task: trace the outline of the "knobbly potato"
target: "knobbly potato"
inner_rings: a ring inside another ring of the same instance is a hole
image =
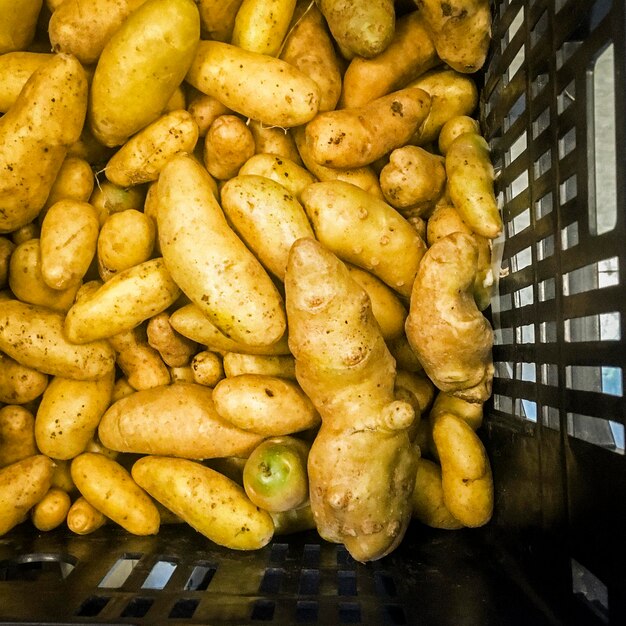
[[[43,373],[19,363],[5,354],[0,353],[0,402],[8,404],[26,404],[34,400],[40,396],[46,388],[48,381],[47,375]]]
[[[480,134],[480,126],[478,121],[468,116],[456,116],[446,121],[440,131],[438,141],[439,150],[443,156],[445,155],[453,141],[459,136],[467,132]]]
[[[188,460],[154,456],[140,458],[133,466],[132,473],[135,480],[154,498],[199,532],[217,544],[236,550],[260,549],[272,539],[274,527],[270,515],[253,504],[239,485],[217,472],[196,462]]]
[[[51,206],[59,200],[75,200],[81,202],[87,202],[92,195],[95,183],[94,175],[90,165],[85,159],[73,156],[67,156],[63,162],[53,184],[45,204],[39,216],[39,220],[41,221]]]
[[[320,424],[320,418],[312,403],[298,386],[297,382],[278,377],[258,374],[242,374],[238,376],[226,377],[215,386],[213,393],[213,400],[218,414],[229,422],[240,428],[266,436],[286,435],[316,427]]]
[[[247,123],[255,142],[255,154],[272,154],[281,157],[287,158],[298,164],[302,164],[302,160],[295,142],[291,129],[274,126],[268,126],[262,122],[250,118]]]
[[[0,408],[0,469],[31,456],[38,454],[35,439],[34,430],[35,418],[29,410],[21,406],[9,404]]]
[[[224,378],[225,374],[222,358],[216,353],[211,351],[204,350],[197,353],[193,358],[191,362],[191,367],[193,374],[193,378],[195,383],[209,387],[214,387],[218,382]]]
[[[342,259],[368,270],[402,295],[409,296],[413,282],[426,247],[413,227],[392,207],[351,184],[339,181],[313,183],[303,192],[302,199],[307,214],[312,222],[315,233],[320,242]]]
[[[69,495],[64,490],[53,487],[51,487],[42,499],[34,507],[31,512],[31,516],[32,522],[36,529],[43,532],[51,530],[59,526],[65,521],[71,505],[71,500]]]
[[[57,375],[79,380],[93,380],[104,377],[114,366],[115,355],[112,348],[107,342],[101,341],[88,342],[81,345],[71,342],[67,339],[63,328],[64,316],[47,308],[26,304],[16,300],[6,300],[0,308],[0,350],[24,365],[51,375]]]
[[[282,299],[276,287],[260,263],[246,247],[229,226],[207,180],[206,170],[188,156],[177,156],[170,160],[161,173],[157,187],[158,199],[157,219],[160,244],[164,260],[173,278],[183,291],[223,333],[239,342],[257,346],[272,344],[281,338],[287,326]]]
[[[212,397],[213,389],[192,383],[177,382],[172,384],[137,392],[112,404],[102,417],[98,430],[100,440],[108,448],[122,452],[133,452],[143,454],[157,454],[194,459],[202,459],[221,456],[247,456],[256,445],[264,438],[260,435],[245,431],[229,423],[217,413]]]
[[[139,535],[148,535],[157,534],[160,524],[159,513],[151,499],[133,479],[127,470],[115,461],[97,453],[83,453],[73,459],[71,467],[72,478],[81,494],[92,506],[132,534]]]
[[[51,54],[45,53],[22,51],[9,52],[3,53],[0,50],[0,113],[6,112],[14,103],[23,87],[30,76],[43,64],[50,59]]]
[[[187,106],[187,110],[197,124],[199,137],[204,137],[214,120],[221,115],[232,114],[232,110],[227,107],[214,97],[202,93],[192,88],[190,88],[193,93]]]
[[[231,43],[245,50],[256,52],[276,57],[280,51],[284,38],[287,33],[296,4],[296,0],[244,0],[236,14]]]
[[[225,375],[229,377],[237,376],[243,374],[259,374],[284,378],[295,380],[295,364],[293,356],[289,355],[276,355],[272,356],[264,355],[254,355],[228,352],[223,355],[223,366]]]
[[[77,300],[67,313],[64,325],[65,333],[70,341],[79,344],[106,338],[135,327],[152,316],[166,309],[175,302],[181,291],[167,270],[162,258],[156,258],[124,270],[118,273],[92,293]]]
[[[151,347],[158,351],[166,365],[173,367],[179,367],[188,365],[192,357],[197,351],[198,346],[195,341],[190,340],[174,330],[169,321],[169,313],[163,312],[152,317],[148,322],[146,329],[148,342]]]
[[[90,203],[74,200],[60,200],[49,208],[42,222],[40,239],[41,261],[41,276],[46,285],[52,289],[58,290],[78,288],[87,272],[95,255],[99,230],[98,214]]]
[[[80,496],[73,503],[67,513],[66,522],[69,530],[79,535],[86,535],[94,532],[105,524],[107,519],[104,515],[88,502],[84,497]]]
[[[259,53],[247,51],[227,43],[202,40],[198,46],[195,58],[185,79],[197,89],[216,98],[234,111],[272,126],[290,127],[304,124],[314,117],[319,107],[319,88],[315,82],[298,69],[282,60]],[[252,75],[256,80],[249,80]]]
[[[181,84],[194,56],[200,35],[200,23],[198,10],[193,0],[148,0],[129,15],[115,32],[103,49],[97,64],[90,89],[89,123],[93,134],[106,146],[122,145],[126,139],[158,118],[176,89]]]
[[[156,180],[161,170],[169,158],[182,152],[192,152],[198,139],[198,127],[191,114],[184,110],[175,110],[163,115],[133,136],[116,152],[106,165],[105,172],[108,180],[121,187],[127,187]]]
[[[0,289],[4,288],[7,284],[9,272],[10,258],[15,248],[15,244],[8,238],[0,236]]]
[[[0,0],[0,14],[2,18],[0,22],[0,54],[15,51],[21,51],[28,47],[34,38],[38,19],[44,0]]]
[[[295,197],[290,194],[284,186],[263,176],[242,175],[229,179],[221,189],[221,205],[227,218],[248,248],[253,251],[264,267],[283,281],[289,251],[294,241],[303,237],[314,237],[313,230],[302,206]]]
[[[0,182],[0,233],[10,232],[32,221],[43,207],[70,145],[78,140],[83,126],[87,105],[87,79],[85,71],[75,58],[64,54],[55,54],[31,75],[12,107],[0,119],[0,170],[4,173]]]
[[[243,1],[244,0],[198,0],[197,4],[199,9],[201,21],[201,26],[203,39],[211,39],[224,42],[230,42],[237,13]]]
[[[430,107],[430,96],[423,90],[416,88],[405,88],[371,101],[360,107],[323,112],[319,114],[307,125],[305,134],[307,145],[313,159],[321,165],[343,168],[354,168],[369,165],[392,150],[405,144],[428,115]]]
[[[35,435],[38,448],[41,452],[54,459],[68,460],[83,452],[96,431],[99,421],[111,400],[114,379],[113,372],[98,380],[92,381],[79,381],[58,377],[52,379],[45,390],[35,418]]]
[[[30,509],[34,506],[43,498],[50,488],[54,465],[51,459],[43,455],[34,455],[0,469],[0,536],[4,535],[17,525],[25,520]]]
[[[235,176],[241,167],[255,152],[255,143],[252,133],[244,121],[236,115],[221,115],[214,120],[207,132],[205,139],[203,153],[203,161],[208,172],[215,178],[219,180],[227,180]]]

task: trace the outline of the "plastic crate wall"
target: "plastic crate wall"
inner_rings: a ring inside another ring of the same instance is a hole
[[[502,271],[491,311],[496,332],[494,396],[485,428],[497,485],[495,525],[509,533],[510,542],[555,593],[572,591],[581,595],[602,620],[626,624],[626,461],[624,450],[626,351],[624,345],[626,298],[626,150],[626,13],[624,0],[505,0],[494,3],[494,45],[481,96],[482,120],[498,176],[496,188],[503,210],[505,241],[500,246]]]

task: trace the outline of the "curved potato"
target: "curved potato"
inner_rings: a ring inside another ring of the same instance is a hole
[[[0,402],[8,404],[25,404],[39,397],[45,389],[48,383],[48,376],[45,374],[29,367],[23,365],[6,355],[0,352]]]
[[[32,74],[52,56],[50,53],[44,53],[24,51],[21,50],[12,52],[0,53],[0,113],[6,112],[14,103],[25,84]]]
[[[9,404],[0,408],[0,469],[31,456],[38,454],[34,433],[35,418],[29,410],[19,405]]]
[[[2,18],[0,22],[0,54],[23,50],[30,45],[35,35],[38,18],[43,4],[43,0],[0,0],[0,14]]]
[[[244,0],[236,14],[231,43],[245,50],[256,52],[276,57],[280,51],[284,38],[287,33],[297,0]]]
[[[197,352],[198,348],[196,342],[192,341],[178,333],[172,326],[169,321],[169,315],[166,311],[152,317],[148,322],[146,329],[148,343],[154,349],[158,351],[166,365],[173,367],[180,367],[188,365],[193,355]]]
[[[66,519],[69,530],[80,535],[86,535],[95,531],[106,523],[106,516],[104,515],[94,507],[81,495],[74,502],[68,511]]]

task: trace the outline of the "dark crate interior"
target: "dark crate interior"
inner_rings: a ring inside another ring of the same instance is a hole
[[[398,624],[445,626],[626,624],[626,499],[624,374],[626,362],[622,329],[625,320],[626,196],[626,12],[624,0],[495,0],[493,44],[481,96],[481,119],[497,173],[496,190],[503,209],[505,235],[495,249],[501,273],[489,313],[496,333],[494,391],[480,433],[492,461],[496,494],[494,519],[484,528],[441,532],[413,523],[401,547],[387,558],[365,565],[354,562],[343,547],[322,542],[314,532],[278,538],[259,552],[239,553],[217,547],[185,525],[164,526],[157,537],[134,537],[110,525],[85,538],[62,529],[41,534],[25,523],[0,540],[0,621],[5,623]]]

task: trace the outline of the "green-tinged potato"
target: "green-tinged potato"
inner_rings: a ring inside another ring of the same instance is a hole
[[[287,158],[300,165],[302,162],[291,129],[274,126],[267,126],[262,122],[252,119],[248,119],[247,123],[255,142],[255,153],[260,154],[270,154]]]
[[[306,141],[312,157],[318,163],[329,167],[352,168],[367,166],[394,149],[404,145],[427,117],[430,107],[430,96],[423,90],[416,88],[404,88],[371,101],[359,107],[324,112],[317,115],[306,127]]]
[[[87,79],[85,71],[77,60],[70,55],[55,54],[31,75],[12,107],[0,119],[0,169],[3,173],[0,183],[0,233],[11,232],[32,221],[43,207],[69,147],[80,137],[87,106]]]
[[[0,0],[0,54],[15,51],[22,51],[30,45],[34,38],[39,14],[43,5],[43,0]]]
[[[490,520],[493,510],[493,483],[490,465],[484,446],[472,428],[461,418],[450,413],[441,413],[433,421],[433,438],[441,464],[443,495],[444,502],[453,517],[466,526],[471,527],[482,526]]]
[[[154,315],[163,311],[176,301],[181,292],[166,268],[162,258],[156,258],[119,272],[109,280],[92,293],[76,301],[67,314],[64,327],[68,340],[78,344],[82,344],[99,339],[103,339],[133,328]]]
[[[158,118],[181,83],[193,59],[200,36],[200,23],[198,10],[194,0],[147,0],[127,18],[112,36],[102,51],[94,74],[90,93],[89,122],[93,134],[106,146],[122,145],[126,139]]]
[[[209,387],[214,387],[218,382],[224,378],[225,374],[222,359],[217,353],[208,350],[204,350],[197,353],[193,358],[191,362],[191,367],[193,375],[193,382]]]
[[[444,392],[439,392],[436,397],[430,412],[430,417],[432,421],[439,415],[443,413],[451,413],[461,418],[475,431],[482,425],[483,415],[483,403],[477,403],[469,402]]]
[[[227,181],[221,190],[221,204],[227,218],[246,245],[272,274],[283,280],[290,248],[297,239],[304,237],[314,237],[313,230],[302,206],[295,197],[291,195],[283,185],[265,177],[254,175],[239,175]]]
[[[206,133],[203,150],[203,162],[210,175],[219,180],[226,180],[236,175],[241,167],[255,152],[255,143],[252,133],[244,121],[236,115],[221,115],[215,119]]]
[[[85,535],[90,534],[95,531],[106,523],[106,517],[86,500],[83,496],[79,496],[73,503],[67,513],[66,522],[69,530],[78,535]]]
[[[285,334],[276,342],[267,346],[253,346],[235,341],[222,333],[202,312],[200,308],[193,304],[187,304],[173,312],[170,318],[170,322],[174,329],[182,335],[198,343],[206,345],[208,349],[218,352],[239,352],[247,354],[274,355],[285,355],[289,354],[287,335]]]
[[[316,182],[316,178],[306,169],[297,163],[288,158],[266,153],[258,153],[251,157],[239,170],[239,176],[263,176],[281,184],[292,195],[299,201],[302,191],[310,184]]]
[[[316,82],[319,87],[320,95],[319,111],[327,111],[335,109],[341,93],[342,81],[342,70],[325,21],[317,6],[308,0],[300,0],[297,5],[294,14],[291,28],[284,42],[279,57],[296,67]]]
[[[316,529],[316,524],[310,504],[306,504],[298,508],[282,512],[270,512],[274,526],[274,536],[280,536],[287,535],[309,530]]]
[[[441,154],[445,156],[452,142],[459,136],[465,133],[471,133],[480,134],[480,125],[478,121],[466,115],[456,116],[446,121],[440,131],[438,141],[438,147]]]
[[[41,254],[41,277],[48,287],[55,290],[78,288],[87,272],[95,255],[99,229],[98,215],[92,205],[83,201],[67,199],[58,201],[49,208],[42,222],[39,242]]]
[[[0,408],[0,469],[29,457],[38,454],[35,440],[34,429],[35,419],[32,413],[24,407],[13,404],[9,404]]]
[[[0,50],[0,112],[4,113],[13,105],[26,82],[34,72],[52,56],[50,53],[44,53],[23,51],[19,51],[3,53]]]
[[[40,223],[51,206],[60,200],[74,200],[80,202],[87,202],[92,195],[95,183],[95,178],[90,164],[83,158],[72,156],[67,156],[64,161],[55,179],[45,204],[39,216]]]
[[[314,81],[292,65],[274,57],[241,49],[233,45],[216,41],[201,41],[194,60],[186,77],[187,81],[197,89],[216,98],[234,111],[269,125],[291,127],[304,124],[314,117],[319,107],[319,88]]]
[[[320,424],[320,418],[312,403],[300,388],[296,382],[279,377],[259,374],[242,374],[237,376],[226,377],[215,386],[213,393],[215,408],[220,416],[239,428],[266,436],[286,435],[316,427]]]
[[[307,468],[307,462],[310,446],[303,441],[289,436],[268,438],[257,446],[246,461],[243,472],[243,484],[245,492],[254,504],[269,512],[285,512],[307,504],[309,494]]]
[[[474,111],[478,103],[478,90],[475,82],[471,77],[448,68],[431,70],[411,83],[410,86],[422,89],[431,96],[431,106],[429,114],[411,140],[412,144],[424,145],[437,141],[440,132],[445,123],[453,117],[469,115]]]
[[[334,38],[341,47],[354,54],[368,58],[374,57],[384,51],[392,40],[395,30],[395,13],[393,0],[317,0],[317,4],[325,18]]]
[[[127,189],[114,184],[107,180],[98,183],[91,196],[89,201],[96,210],[101,226],[110,214],[130,210],[141,211],[145,202],[146,194],[146,190],[142,187],[131,187]]]
[[[0,236],[0,289],[4,288],[7,284],[9,272],[10,258],[15,248],[15,244],[11,240],[6,237]]]
[[[183,152],[192,152],[198,139],[198,127],[191,114],[184,110],[175,110],[160,117],[128,140],[113,156],[106,165],[105,172],[108,180],[121,187],[127,187],[156,180],[165,163],[174,155]]]
[[[35,417],[35,433],[38,449],[44,454],[54,459],[68,460],[83,452],[95,433],[101,417],[110,404],[114,380],[113,371],[101,379],[94,381],[79,381],[58,377],[52,378],[45,391]]]
[[[46,388],[48,381],[47,375],[43,373],[19,363],[10,357],[0,352],[0,402],[8,404],[25,404],[34,400],[40,396]]]
[[[442,483],[442,474],[440,466],[427,459],[419,458],[415,486],[412,498],[413,508],[412,517],[432,528],[451,529],[458,529],[464,526],[455,519],[445,505]]]
[[[36,529],[43,532],[52,530],[64,523],[71,505],[71,499],[67,492],[59,488],[51,487],[42,499],[34,507],[31,512],[32,523]]]
[[[346,264],[351,276],[367,293],[370,299],[373,313],[385,340],[390,340],[404,333],[404,324],[408,311],[395,292],[370,272],[350,264]]]
[[[17,525],[25,520],[30,510],[43,498],[50,488],[54,465],[52,460],[44,455],[34,455],[0,469],[0,536],[4,535]]]
[[[394,37],[384,51],[372,58],[354,57],[348,66],[343,77],[343,89],[340,103],[342,108],[360,107],[373,100],[405,86],[421,74],[439,63],[431,38],[418,11],[414,11],[397,20]]]
[[[70,468],[73,480],[81,494],[92,506],[133,535],[148,535],[157,534],[160,524],[159,513],[151,499],[133,479],[127,470],[115,461],[101,454],[88,452],[75,457]]]
[[[137,392],[112,404],[103,416],[98,431],[101,442],[108,448],[122,452],[131,452],[143,454],[158,454],[197,459],[227,456],[247,456],[262,439],[261,435],[247,432],[229,423],[217,413],[212,397],[212,389],[197,384],[180,382]]]
[[[289,27],[297,0],[243,0],[236,16],[232,36],[231,43],[245,50],[256,52],[273,56],[277,56],[280,50]]]
[[[243,1],[244,0],[197,0],[200,15],[202,36],[203,39],[210,39],[225,42],[230,42],[237,13]]]
[[[355,186],[341,181],[314,183],[303,192],[302,200],[318,240],[343,260],[368,270],[404,296],[409,296],[418,267],[426,249],[426,245],[412,226],[392,207]]]
[[[254,355],[231,352],[226,352],[223,357],[223,366],[225,375],[231,377],[243,374],[258,374],[295,380],[295,362],[293,356],[289,355]]]
[[[204,137],[212,123],[221,115],[232,114],[232,110],[227,107],[214,97],[202,93],[190,87],[192,94],[189,99],[187,110],[197,124],[199,137]]]
[[[63,329],[64,316],[47,308],[26,304],[16,300],[8,300],[3,302],[0,308],[0,350],[22,364],[47,374],[62,376],[78,380],[93,380],[104,377],[114,366],[114,351],[106,341],[95,341],[79,345],[68,340]]]
[[[198,347],[195,341],[190,340],[174,330],[169,321],[169,315],[166,311],[154,316],[149,320],[146,328],[147,340],[150,346],[158,351],[165,364],[171,367],[180,367],[188,365],[192,357],[197,351]]]
[[[66,312],[73,304],[79,283],[74,284],[62,289],[53,289],[45,282],[42,273],[42,260],[40,239],[31,239],[17,246],[11,257],[9,272],[9,285],[15,296],[24,302],[35,305],[43,306],[57,311]]]
[[[161,173],[157,187],[158,199],[157,221],[160,245],[166,265],[173,278],[183,291],[222,333],[238,342],[256,346],[272,345],[283,336],[286,328],[286,318],[282,299],[276,287],[263,267],[232,230],[214,196],[204,168],[188,156],[178,156],[171,159]]]
[[[149,260],[153,252],[156,236],[156,228],[153,220],[142,212],[134,209],[129,209],[109,215],[102,225],[97,241],[97,251],[99,263],[106,269],[117,272],[131,268]]]
[[[69,2],[62,2],[54,11],[49,22],[48,30],[53,50],[73,54],[85,65],[96,63],[105,45],[130,14],[134,10],[146,1],[144,0],[99,0],[95,3],[91,0],[73,0]]]
[[[274,528],[270,515],[253,504],[239,485],[215,471],[191,460],[154,456],[140,458],[133,466],[132,473],[135,480],[154,498],[199,532],[218,544],[234,550],[251,550],[261,548],[271,540]]]

